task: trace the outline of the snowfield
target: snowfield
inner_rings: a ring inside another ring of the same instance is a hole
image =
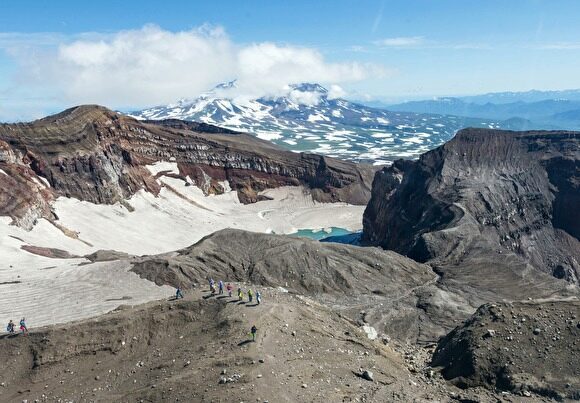
[[[158,180],[164,185],[158,197],[141,190],[123,204],[99,205],[70,198],[59,197],[53,207],[59,219],[56,224],[76,234],[77,238],[68,236],[49,221],[42,218],[30,232],[10,224],[11,218],[0,216],[0,254],[2,261],[0,268],[0,319],[6,322],[10,319],[17,321],[24,315],[31,327],[80,319],[104,313],[122,304],[137,304],[152,300],[169,297],[175,291],[170,287],[160,287],[132,273],[130,260],[93,263],[81,256],[103,249],[114,250],[134,255],[145,255],[168,252],[191,245],[210,233],[229,227],[267,233],[292,233],[303,228],[321,229],[336,226],[352,230],[361,230],[364,206],[355,206],[342,203],[328,204],[314,202],[307,190],[301,187],[285,187],[262,192],[273,199],[249,205],[241,205],[235,192],[229,191],[219,196],[205,196],[197,186],[186,186],[182,180],[161,176]],[[23,250],[22,246],[60,249],[76,257],[66,259],[48,257]],[[175,163],[163,162],[148,167],[152,173],[176,171]]]

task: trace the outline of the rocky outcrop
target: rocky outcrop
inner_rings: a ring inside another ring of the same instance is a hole
[[[11,216],[16,224],[25,228],[31,228],[39,217],[51,217],[50,204],[53,198],[53,194],[42,180],[38,178],[36,174],[30,167],[27,160],[18,150],[14,150],[8,143],[0,140],[0,216]]]
[[[533,268],[577,284],[580,277],[580,218],[575,209],[580,203],[580,132],[516,132],[481,129],[466,129],[461,131],[448,143],[423,155],[418,161],[398,161],[376,173],[372,195],[364,216],[363,242],[399,252],[422,262],[428,262],[450,276],[471,276],[477,273],[482,281],[495,272],[515,272],[526,273]]]
[[[370,196],[370,182],[374,171],[372,167],[340,161],[316,155],[286,152],[271,144],[251,136],[207,125],[173,120],[150,122],[142,122],[97,106],[81,106],[30,123],[8,124],[0,125],[0,207],[0,215],[10,215],[16,223],[30,228],[36,218],[50,216],[50,200],[57,196],[73,197],[91,202],[108,204],[123,200],[142,188],[157,195],[161,186],[145,166],[160,161],[171,161],[177,164],[180,173],[174,175],[186,181],[191,180],[207,193],[220,193],[224,191],[223,181],[237,191],[242,202],[247,203],[260,201],[259,192],[264,189],[287,185],[304,185],[310,187],[315,200],[326,202],[342,201],[357,204],[365,204]]]
[[[580,358],[580,300],[556,300],[539,302],[500,303],[484,305],[469,319],[441,340],[434,355],[432,365],[442,368],[442,375],[462,388],[480,386],[530,396],[530,392],[559,400],[567,399],[580,400],[580,380],[578,373]]]

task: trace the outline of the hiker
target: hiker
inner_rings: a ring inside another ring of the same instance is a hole
[[[176,291],[175,299],[184,298],[183,294],[180,288],[177,288]]]
[[[257,328],[254,324],[251,329],[252,341],[256,342],[255,341],[257,330]]]
[[[241,288],[238,288],[237,294],[239,299],[239,301],[243,301],[243,292]]]
[[[232,297],[232,293],[233,287],[229,282],[226,287],[226,288],[228,292],[228,296],[231,297]]]
[[[216,293],[216,288],[215,283],[212,283],[210,286],[210,290],[212,295]]]
[[[15,325],[13,321],[14,320],[10,320],[7,326],[7,332],[13,334],[14,334],[15,330]]]
[[[220,295],[223,294],[224,290],[224,285],[222,280],[220,280],[218,284],[219,292]]]
[[[253,293],[251,289],[249,289],[248,292],[248,296],[249,302],[252,302],[253,298]]]
[[[260,304],[261,302],[261,293],[258,291],[256,291],[256,300],[257,304]]]
[[[22,333],[22,334],[26,335],[28,334],[28,330],[25,323],[25,318],[21,318],[20,323],[20,329]]]

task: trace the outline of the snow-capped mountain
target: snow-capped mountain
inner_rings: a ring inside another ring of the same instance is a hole
[[[399,158],[414,158],[450,139],[458,129],[468,126],[496,128],[502,127],[502,122],[461,117],[388,111],[365,106],[339,98],[333,98],[325,88],[317,84],[307,83],[289,86],[284,96],[244,99],[227,94],[235,93],[236,82],[228,82],[220,85],[194,99],[183,99],[174,104],[155,107],[131,113],[135,118],[152,120],[167,119],[177,119],[203,122],[235,130],[253,133],[260,138],[268,140],[296,152],[309,151],[344,159],[384,164]]]

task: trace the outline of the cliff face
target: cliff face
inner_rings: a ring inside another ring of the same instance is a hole
[[[175,162],[180,170],[178,174],[171,174],[184,180],[188,177],[207,194],[224,192],[223,181],[228,182],[230,187],[238,192],[241,202],[248,203],[260,201],[258,192],[264,189],[287,185],[304,185],[312,189],[313,196],[317,201],[330,202],[341,201],[356,204],[365,204],[370,196],[370,183],[374,171],[372,167],[345,162],[310,154],[298,154],[284,151],[269,143],[251,136],[207,125],[176,121],[142,122],[97,106],[81,106],[30,123],[0,124],[0,215],[12,216],[15,223],[29,228],[37,217],[50,217],[50,201],[55,197],[64,196],[97,203],[114,203],[130,196],[142,188],[156,194],[160,191],[159,184],[145,166],[162,160]]]
[[[480,129],[466,129],[461,131],[448,143],[423,155],[417,162],[400,161],[376,173],[373,185],[372,196],[364,215],[364,242],[402,253],[422,262],[429,262],[436,266],[484,270],[490,266],[521,266],[523,270],[530,266],[575,283],[580,279],[580,215],[576,212],[580,203],[580,132],[515,132]]]

